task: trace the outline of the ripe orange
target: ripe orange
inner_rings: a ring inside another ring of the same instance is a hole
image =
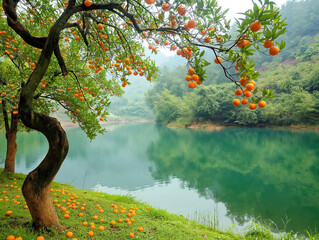
[[[273,41],[269,40],[267,40],[264,42],[264,46],[265,48],[269,48],[273,46]]]
[[[218,57],[214,59],[214,61],[216,64],[220,64],[222,61],[223,60],[219,57]]]
[[[242,90],[241,89],[237,89],[236,91],[235,89],[235,95],[239,96],[242,95]]]
[[[256,32],[260,30],[262,26],[262,24],[258,21],[254,21],[256,22],[251,23],[250,28],[252,32]]]
[[[253,90],[254,88],[254,84],[250,83],[246,85],[246,89],[249,91]]]
[[[75,40],[79,41],[80,39],[80,37],[79,36],[75,36]]]
[[[240,100],[238,99],[234,99],[232,102],[234,106],[236,106],[240,105]]]
[[[93,231],[89,231],[88,234],[88,235],[92,237],[93,235],[94,237],[94,232]]]
[[[240,81],[241,86],[246,86],[247,82],[247,79],[245,78],[241,78]]]
[[[210,43],[211,42],[211,38],[208,36],[207,35],[204,39],[204,40],[206,43]]]
[[[86,222],[83,222],[82,225],[85,226],[89,223]]]
[[[139,227],[138,229],[139,231],[143,231],[143,227]]]
[[[255,103],[251,103],[250,105],[249,103],[249,109],[254,110],[256,109],[256,104]]]
[[[220,43],[223,42],[223,37],[219,36],[218,36],[216,40],[216,41]]]
[[[266,102],[264,101],[260,101],[259,100],[258,105],[260,108],[264,108],[266,106]]]
[[[116,223],[117,222],[113,220],[109,223],[112,225],[115,225]]]
[[[181,5],[179,5],[177,9],[178,14],[182,16],[183,16],[187,13],[186,12],[185,6]]]
[[[186,81],[191,81],[191,76],[189,75],[186,76]]]
[[[15,240],[15,236],[14,235],[11,235],[7,236],[6,240]]]
[[[193,68],[189,68],[188,71],[188,72],[190,75],[194,74],[195,70]]]
[[[245,98],[241,100],[241,104],[244,105],[248,104],[248,99]]]
[[[104,230],[104,227],[103,226],[99,226],[99,230],[102,231]]]
[[[194,74],[191,76],[192,80],[197,81],[199,80],[199,76],[196,74]]]
[[[169,11],[170,9],[170,5],[168,3],[164,3],[162,6],[163,11]]]
[[[133,238],[135,236],[134,233],[129,233],[129,237]]]
[[[73,235],[73,233],[71,232],[67,232],[66,235],[67,237],[71,238]]]
[[[90,7],[92,4],[93,3],[89,0],[85,0],[84,3],[84,4],[86,7]]]
[[[188,21],[187,26],[189,28],[195,28],[197,24],[195,20],[192,19]]]
[[[103,121],[105,119],[102,117],[100,117],[100,121]],[[95,220],[99,218],[96,216],[93,217],[94,221]],[[96,217],[96,218],[95,219],[95,217]]]
[[[188,87],[191,88],[196,88],[197,84],[194,82],[189,82]]]
[[[10,211],[7,211],[6,214],[6,216],[8,216],[12,214],[14,212]]]
[[[250,97],[251,96],[251,92],[246,90],[243,95],[246,97]]]
[[[38,236],[36,240],[43,240],[46,239],[42,236]]]
[[[145,0],[146,3],[150,5],[155,3],[155,0]]]
[[[101,30],[103,29],[103,26],[100,22],[97,26],[98,29]]]
[[[270,46],[269,53],[272,57],[273,56],[278,54],[280,50],[279,49],[277,46],[272,46],[271,48]]]

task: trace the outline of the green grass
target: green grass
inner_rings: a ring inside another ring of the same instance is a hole
[[[5,240],[7,236],[12,235],[16,237],[20,236],[24,240],[36,240],[39,235],[44,236],[45,239],[63,240],[76,238],[77,240],[88,239],[131,239],[128,233],[135,233],[134,239],[163,239],[167,240],[172,239],[220,239],[224,240],[231,239],[244,239],[243,237],[230,233],[226,233],[204,225],[186,219],[182,216],[171,214],[166,211],[152,208],[147,210],[148,205],[137,201],[133,198],[128,196],[123,196],[111,195],[84,190],[79,190],[68,184],[52,183],[52,194],[53,200],[58,200],[55,204],[61,225],[70,228],[61,232],[57,232],[54,228],[36,233],[32,231],[32,221],[28,209],[23,208],[26,206],[20,189],[25,178],[24,174],[11,174],[5,173],[0,168],[0,240]],[[126,222],[127,214],[131,207],[135,209],[136,215],[131,217],[131,226]],[[63,218],[64,212],[56,205],[59,204],[70,212],[68,219]],[[74,201],[78,203],[77,208],[73,209],[67,206],[68,200]],[[114,213],[115,208],[110,206],[112,204],[117,205],[119,213]],[[120,213],[120,206],[126,207],[126,213]],[[72,231],[74,237],[68,238],[65,234]],[[88,236],[88,231],[93,231],[95,236],[91,237]],[[115,220],[116,224],[113,228],[110,223],[111,220]],[[10,210],[14,213],[6,217],[6,212]],[[95,225],[96,229],[91,229],[90,225],[91,221]],[[85,210],[80,210],[80,207],[86,203]],[[98,205],[102,208],[104,212],[100,214]],[[104,226],[104,231],[99,230],[99,226]],[[118,222],[119,217],[123,219],[123,223]],[[93,220],[93,216],[98,216],[98,220]],[[138,227],[143,227],[143,231],[138,231]],[[80,212],[83,212],[83,217],[78,216]],[[88,222],[87,226],[82,225],[83,222]],[[101,218],[106,221],[100,222]]]
[[[112,239],[110,240],[131,239],[156,239],[171,240],[188,239],[192,240],[201,239],[239,240],[243,239],[250,240],[293,240],[300,239],[319,240],[319,234],[314,235],[306,231],[305,233],[306,237],[291,232],[287,233],[279,233],[277,238],[271,233],[274,229],[273,223],[266,225],[255,221],[247,228],[247,232],[242,236],[234,234],[232,230],[223,232],[214,228],[219,223],[217,218],[198,213],[195,217],[198,222],[188,220],[179,215],[171,214],[166,211],[150,207],[145,203],[138,202],[133,197],[107,194],[84,190],[79,190],[70,185],[53,182],[51,187],[53,200],[57,200],[55,204],[60,221],[60,223],[64,226],[69,228],[61,232],[57,231],[53,228],[47,230],[43,230],[37,233],[32,231],[32,220],[28,210],[24,208],[26,206],[20,189],[26,176],[22,174],[15,174],[5,173],[0,168],[0,240],[6,240],[7,236],[12,235],[16,237],[22,237],[23,240],[36,240],[38,236],[44,236],[45,239],[59,240]],[[62,216],[66,213],[60,209],[64,207],[70,212],[68,220]],[[131,217],[127,217],[130,207],[134,209],[136,215]],[[78,207],[76,209],[66,206],[69,201]],[[67,232],[73,232],[73,237],[69,239],[66,235]],[[91,237],[88,236],[88,231],[93,231],[95,236]],[[117,221],[114,227],[110,225],[111,220]],[[114,212],[115,208],[110,205],[117,205],[118,214]],[[13,211],[12,215],[6,216],[6,211]],[[120,213],[121,208],[126,208],[126,213]],[[131,219],[131,226],[126,222],[126,218]],[[130,232],[136,235],[132,238],[128,237]],[[94,223],[95,229],[90,228],[90,223]],[[104,227],[103,231],[99,230],[100,225]],[[85,210],[79,209],[85,204]],[[95,221],[92,216],[99,216]],[[123,219],[122,223],[118,222],[119,218]],[[81,225],[84,222],[88,222],[86,226]],[[100,212],[99,206],[103,209],[103,213]],[[143,227],[143,231],[138,230],[139,227]],[[83,212],[84,216],[80,217],[79,214]],[[197,222],[205,223],[207,225],[203,225]],[[61,207],[56,206],[61,203]],[[99,221],[104,218],[104,222]]]

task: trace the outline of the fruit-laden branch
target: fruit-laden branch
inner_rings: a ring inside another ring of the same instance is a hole
[[[38,48],[43,49],[43,47],[47,38],[48,37],[43,37],[41,36],[39,37],[31,35],[31,33],[22,25],[18,19],[18,17],[15,9],[19,1],[7,0],[3,0],[2,4],[6,15],[8,24],[25,42],[34,47]]]

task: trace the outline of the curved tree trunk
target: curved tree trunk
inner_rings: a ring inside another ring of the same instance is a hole
[[[60,224],[58,218],[51,195],[51,183],[63,162],[68,152],[68,143],[66,134],[57,119],[41,115],[41,122],[46,129],[45,135],[49,143],[49,151],[44,159],[36,169],[29,173],[22,187],[22,191],[30,211],[33,221],[33,226],[36,231],[42,228],[47,228],[53,226],[57,227],[59,231],[63,228]]]

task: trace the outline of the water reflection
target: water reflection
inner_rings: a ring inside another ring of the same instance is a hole
[[[80,129],[71,129],[67,131],[70,144],[70,151],[55,180],[72,184],[78,188],[93,189],[110,193],[130,194],[143,201],[147,201],[153,205],[173,212],[190,216],[197,212],[208,213],[219,218],[219,228],[230,227],[233,223],[244,226],[249,219],[259,217],[272,219],[282,228],[281,219],[292,218],[287,230],[303,231],[307,228],[314,229],[319,227],[319,139],[319,133],[303,131],[298,132],[258,129],[225,129],[218,132],[196,131],[185,129],[169,129],[156,126],[152,123],[139,123],[136,124],[112,125],[108,133],[91,142],[85,136]],[[36,133],[26,134],[21,132],[18,137],[17,172],[27,173],[39,163],[46,153],[48,145],[44,137]],[[4,136],[0,136],[0,160],[5,153]]]

